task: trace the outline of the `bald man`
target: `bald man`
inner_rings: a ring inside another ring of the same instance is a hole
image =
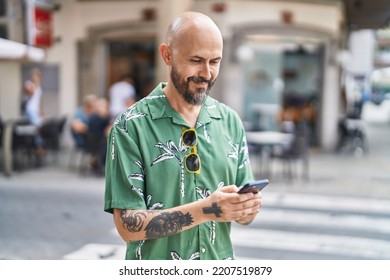
[[[244,128],[238,116],[233,110],[210,97],[209,93],[218,75],[223,52],[223,41],[221,33],[215,23],[206,15],[193,12],[185,12],[172,21],[167,31],[166,42],[160,45],[159,50],[162,58],[169,70],[170,75],[168,81],[160,84],[146,97],[138,102],[117,118],[109,135],[106,168],[105,212],[113,213],[115,225],[120,235],[127,244],[126,259],[152,260],[163,259],[234,259],[234,253],[230,235],[231,221],[246,225],[250,224],[259,212],[262,202],[261,193],[238,194],[237,192],[242,185],[254,179],[249,161]]]

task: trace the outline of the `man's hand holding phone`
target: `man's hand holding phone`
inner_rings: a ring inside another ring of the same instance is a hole
[[[256,199],[256,200],[260,199],[260,204],[255,204],[257,205],[253,208],[253,212],[244,217],[240,219],[236,220],[236,222],[242,225],[249,225],[254,219],[259,212],[262,203],[261,202],[261,198],[262,196],[260,192],[263,189],[269,184],[269,180],[268,179],[264,179],[262,180],[254,181],[246,184],[236,193],[241,194],[252,192],[255,196],[251,199]]]
[[[238,192],[239,194],[251,192],[253,193],[257,193],[267,186],[269,184],[269,180],[268,179],[265,179],[261,180],[255,181],[245,184]]]

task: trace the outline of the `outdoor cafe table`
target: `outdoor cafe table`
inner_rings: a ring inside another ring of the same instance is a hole
[[[256,147],[259,152],[259,156],[258,160],[259,160],[260,173],[265,176],[270,174],[270,158],[272,151],[276,148],[282,148],[282,149],[287,147],[291,144],[295,134],[275,131],[246,131],[247,144]]]

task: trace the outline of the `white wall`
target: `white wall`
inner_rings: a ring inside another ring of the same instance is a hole
[[[340,32],[339,28],[343,17],[342,11],[340,5],[336,3],[329,5],[314,3],[305,3],[276,1],[230,0],[224,1],[199,1],[193,6],[196,10],[204,12],[209,15],[214,19],[221,29],[225,38],[231,37],[231,27],[237,25],[256,22],[261,23],[281,23],[281,11],[290,11],[293,15],[293,23],[299,25],[304,25],[319,29],[336,34]],[[216,13],[212,11],[212,3],[220,3],[222,2],[226,3],[226,11],[223,13]]]
[[[6,120],[15,118],[19,117],[20,113],[21,87],[22,89],[21,80],[20,61],[12,61],[0,60],[0,115],[2,120]]]
[[[374,68],[373,62],[374,60],[375,44],[375,32],[372,30],[358,30],[360,31],[355,31],[350,34],[348,43],[351,56],[349,62],[347,66],[347,70],[352,73],[359,74],[367,74],[371,72]]]
[[[157,7],[159,12],[163,11],[158,17],[158,23],[157,38],[158,42],[157,47],[162,43],[165,42],[166,31],[170,23],[176,16],[182,12],[187,10],[191,10],[191,6],[193,5],[194,0],[160,0]],[[158,60],[157,63],[157,68],[156,75],[157,81],[166,81],[168,77],[168,71],[167,67],[160,56],[159,50],[157,49],[157,55],[156,56]]]

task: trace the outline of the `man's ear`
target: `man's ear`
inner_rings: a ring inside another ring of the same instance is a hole
[[[171,51],[169,47],[169,46],[164,43],[162,43],[159,48],[159,49],[161,56],[166,64],[169,65],[171,65]]]

